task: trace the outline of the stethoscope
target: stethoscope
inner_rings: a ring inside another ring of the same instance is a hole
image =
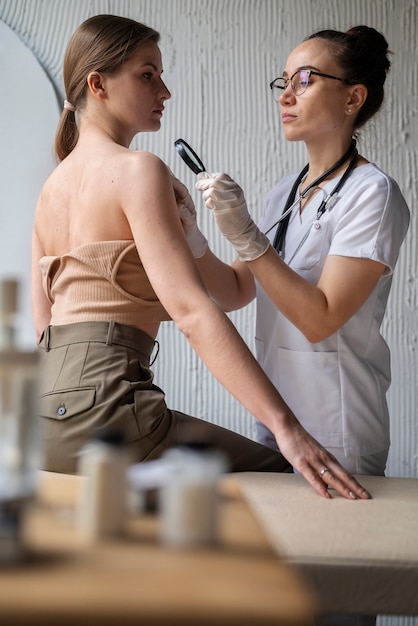
[[[312,182],[304,191],[300,193],[297,199],[294,199],[298,189],[305,177],[309,168],[308,163],[303,169],[298,176],[292,188],[287,200],[281,216],[264,234],[268,234],[274,227],[278,225],[277,231],[274,240],[273,246],[280,255],[283,251],[283,247],[292,209],[308,194],[310,190],[317,186],[331,174],[339,168],[351,157],[350,162],[346,170],[332,191],[322,201],[317,211],[315,219],[301,240],[288,263],[290,263],[303,245],[308,237],[311,230],[312,226],[316,225],[325,211],[331,208],[337,199],[337,194],[347,180],[354,168],[358,157],[358,152],[356,148],[356,141],[353,139],[349,149],[335,164]]]

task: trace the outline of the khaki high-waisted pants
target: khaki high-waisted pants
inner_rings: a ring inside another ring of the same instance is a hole
[[[153,373],[150,367],[150,359],[155,343],[151,337],[136,328],[112,322],[83,322],[74,324],[46,327],[39,344],[41,354],[40,371],[40,408],[44,457],[43,469],[56,472],[77,473],[79,451],[92,434],[99,429],[116,429],[122,431],[129,447],[132,462],[155,459],[168,447],[188,438],[188,431],[200,426],[204,437],[227,454],[230,464],[230,471],[291,471],[289,464],[281,454],[229,430],[167,408],[163,391],[153,384]]]

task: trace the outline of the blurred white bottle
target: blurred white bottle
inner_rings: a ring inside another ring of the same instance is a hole
[[[85,479],[78,514],[78,525],[81,533],[86,541],[91,541],[122,536],[125,531],[127,508],[127,489],[126,485],[127,457],[123,444],[123,438],[117,433],[102,432],[95,435],[83,448],[80,455],[79,472]]]
[[[176,547],[208,546],[217,544],[218,539],[219,507],[218,483],[221,476],[227,469],[227,461],[223,454],[214,447],[204,444],[191,444],[168,449],[162,458],[169,468],[166,479],[159,492],[160,538],[165,545]]]

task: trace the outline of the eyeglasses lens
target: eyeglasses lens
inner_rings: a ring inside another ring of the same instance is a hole
[[[293,75],[290,79],[282,77],[277,78],[271,85],[272,94],[275,101],[278,102],[281,94],[287,87],[290,82],[293,92],[298,96],[303,94],[306,90],[309,84],[310,72],[309,70],[300,70]]]
[[[281,95],[283,91],[287,87],[288,79],[283,78],[279,77],[272,82],[270,86],[271,87],[273,99],[277,102],[278,102]]]
[[[306,90],[309,83],[309,78],[310,74],[309,71],[301,70],[295,74],[292,78],[291,85],[295,95],[302,95]]]

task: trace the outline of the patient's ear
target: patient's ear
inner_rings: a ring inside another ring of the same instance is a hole
[[[92,71],[94,72],[90,72],[87,78],[87,84],[90,91],[94,97],[99,98],[103,98],[106,94],[103,77],[101,73],[97,71]]]

